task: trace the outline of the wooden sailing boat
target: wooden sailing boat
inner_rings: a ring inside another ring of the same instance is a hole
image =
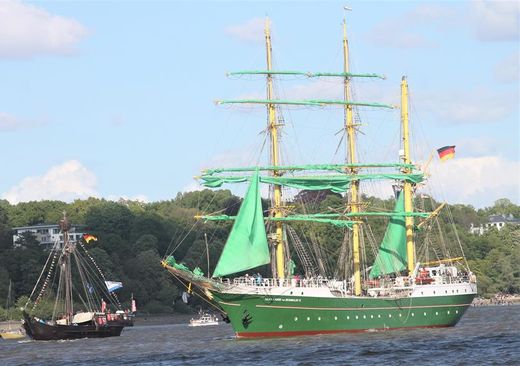
[[[346,23],[343,23],[344,71],[335,73],[314,73],[272,70],[270,28],[267,20],[265,31],[267,58],[267,70],[243,71],[230,74],[249,75],[265,75],[267,82],[267,96],[265,100],[249,100],[221,101],[220,104],[237,103],[266,104],[268,120],[267,130],[270,137],[270,165],[247,168],[214,169],[204,171],[201,177],[202,184],[207,187],[220,187],[223,183],[251,182],[237,216],[201,216],[206,220],[234,220],[233,227],[211,279],[195,274],[170,256],[161,263],[168,271],[202,289],[204,294],[216,304],[230,321],[238,337],[286,336],[361,331],[372,329],[395,329],[421,327],[443,327],[456,325],[477,293],[476,280],[462,258],[441,260],[422,264],[416,261],[414,231],[418,220],[423,219],[417,226],[434,218],[440,209],[429,212],[413,212],[413,195],[416,185],[424,181],[424,175],[412,163],[410,152],[408,116],[408,84],[404,76],[401,83],[402,156],[398,162],[367,164],[356,161],[354,107],[361,106],[380,108],[393,108],[385,104],[353,101],[350,83],[353,78],[379,78],[377,74],[357,74],[350,72]],[[346,131],[348,158],[345,164],[300,165],[280,166],[279,125],[276,115],[277,109],[284,105],[301,106],[317,106],[340,105],[344,107],[344,127]],[[305,265],[305,255],[299,256],[306,273],[303,279],[291,275],[286,239],[291,232],[286,224],[292,221],[307,221],[325,223],[349,229],[353,264],[351,274],[342,278],[319,276]],[[274,75],[303,75],[309,77],[338,77],[344,79],[344,100],[305,100],[293,101],[276,99],[273,90]],[[282,197],[282,186],[310,190],[328,190],[344,194],[348,198],[346,212],[290,215]],[[360,200],[360,185],[364,180],[397,180],[399,192],[393,212],[365,212]],[[361,230],[366,218],[373,216],[389,217],[390,221],[370,273],[362,273],[360,244]],[[232,279],[228,276],[261,266],[272,262],[272,278],[237,277]],[[259,190],[259,183],[269,184],[273,187],[272,207],[267,218],[263,215]],[[274,224],[273,232],[267,235],[265,220]],[[367,169],[380,169],[379,173],[367,173]]]
[[[19,325],[15,328],[12,327],[11,321],[12,321],[10,305],[11,305],[11,295],[12,283],[10,279],[9,283],[8,294],[6,304],[6,310],[8,314],[8,322],[7,329],[0,331],[0,337],[7,340],[13,340],[25,338],[25,335],[21,329]]]
[[[108,287],[110,282],[106,280],[98,266],[88,252],[81,240],[75,241],[70,240],[69,235],[70,224],[64,213],[64,217],[59,223],[60,231],[63,236],[63,245],[57,240],[49,254],[47,261],[27,303],[23,312],[24,319],[23,326],[28,336],[36,340],[53,340],[119,336],[124,327],[133,326],[133,312],[123,311],[116,295],[111,292]],[[40,291],[32,307],[32,313],[36,310],[43,296],[49,296],[56,293],[53,312],[51,319],[43,319],[30,315],[27,308],[38,287]],[[51,282],[53,277],[55,267],[59,268],[58,283],[54,289]],[[75,311],[75,303],[81,303],[82,310]],[[110,303],[117,309],[114,314],[110,312]],[[79,280],[73,280],[73,274],[79,274]],[[105,298],[109,301],[108,306]]]

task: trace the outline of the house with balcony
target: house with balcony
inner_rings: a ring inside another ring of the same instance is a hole
[[[520,225],[520,219],[516,218],[511,214],[507,215],[490,215],[487,222],[478,226],[471,224],[469,231],[470,233],[478,235],[482,235],[488,230],[492,228],[499,230],[503,229],[507,225]]]
[[[44,249],[51,249],[57,240],[60,244],[60,248],[63,244],[63,235],[60,231],[58,224],[38,224],[40,225],[17,227],[13,228],[13,245],[16,247],[20,245],[17,243],[22,233],[30,232],[34,235],[36,239]],[[69,240],[74,241],[81,240],[84,233],[84,225],[72,225],[69,231]]]

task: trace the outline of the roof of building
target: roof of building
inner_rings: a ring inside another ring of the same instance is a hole
[[[57,224],[36,224],[38,225],[26,226],[18,227],[14,227],[11,229],[16,230],[23,230],[34,229],[53,228],[59,228],[59,225]],[[84,227],[87,225],[77,224],[72,224],[71,227],[79,228],[80,227]]]
[[[520,219],[514,218],[515,217],[511,214],[507,215],[490,215],[489,218],[489,223],[497,223],[501,222],[510,223],[520,223]]]

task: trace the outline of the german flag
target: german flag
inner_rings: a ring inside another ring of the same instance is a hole
[[[86,243],[88,243],[93,240],[93,241],[97,241],[98,239],[94,235],[88,234],[83,234],[83,239],[84,239]]]
[[[455,146],[445,146],[438,149],[437,150],[440,160],[443,161],[453,158],[455,153]]]

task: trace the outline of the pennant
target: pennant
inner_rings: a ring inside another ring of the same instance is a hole
[[[183,292],[182,295],[182,301],[186,304],[188,304],[189,294],[187,292]]]
[[[83,239],[84,239],[86,243],[88,243],[93,240],[93,241],[97,241],[98,239],[94,235],[88,234],[83,234]]]
[[[455,153],[455,146],[445,146],[438,149],[437,150],[440,160],[443,161],[453,158]]]
[[[105,281],[105,283],[109,292],[113,292],[123,287],[122,282],[109,281]]]

